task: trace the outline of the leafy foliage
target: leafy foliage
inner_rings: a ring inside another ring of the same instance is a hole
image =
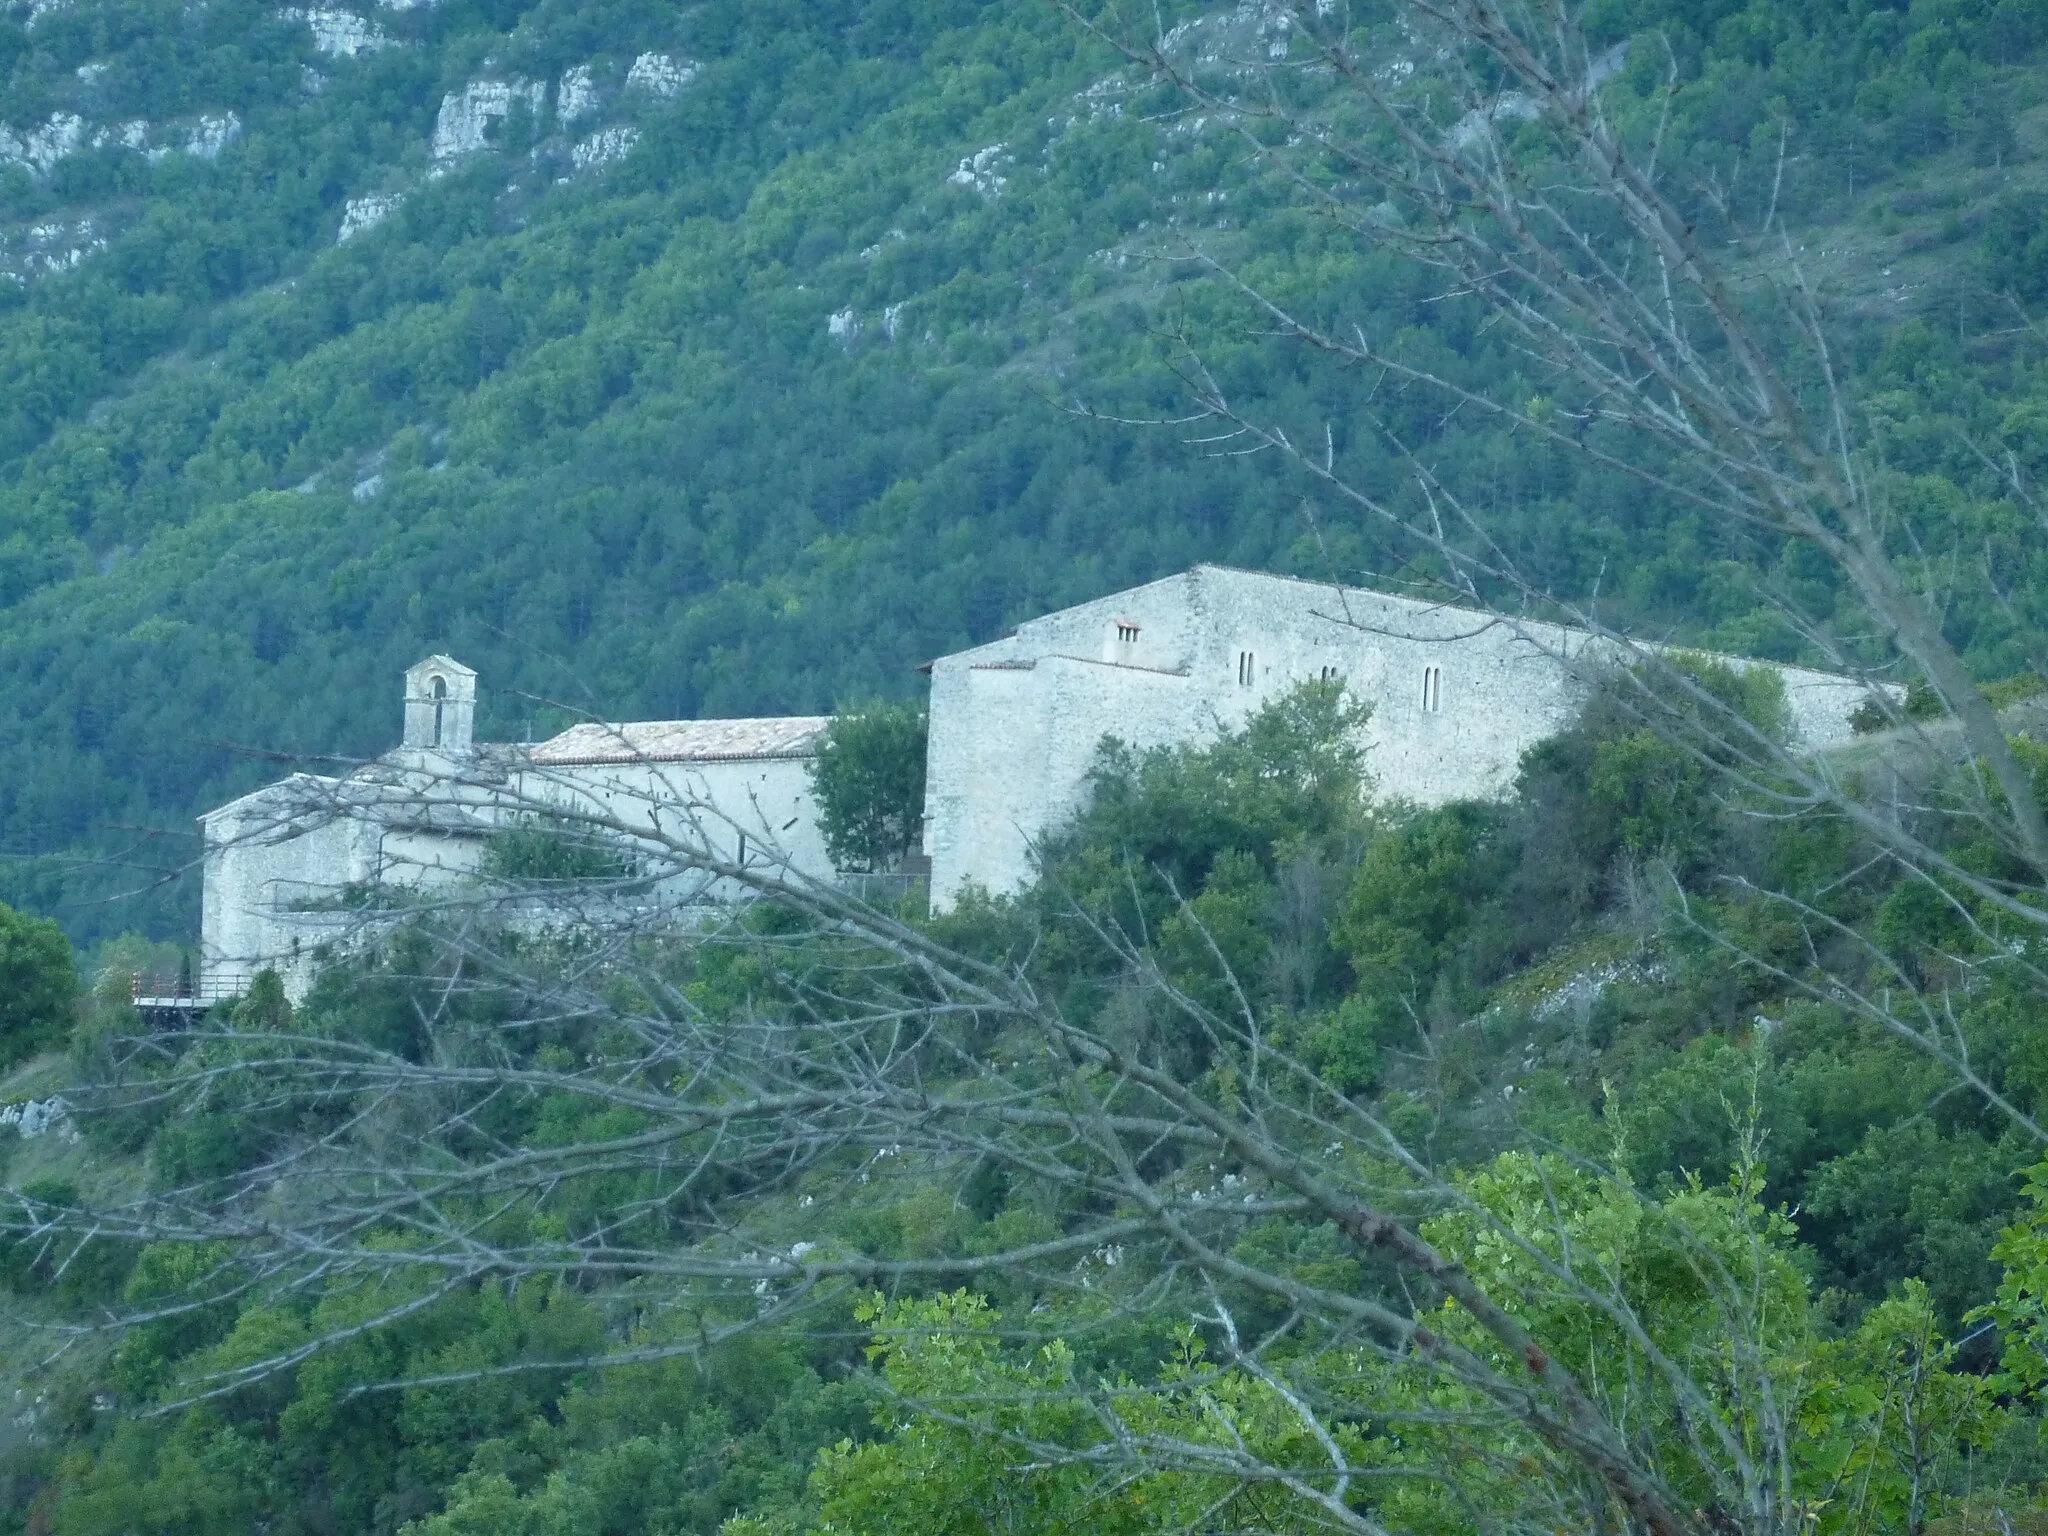
[[[244,4],[80,3],[5,21],[0,94],[15,129],[77,111],[90,129],[234,111],[243,133],[212,160],[106,144],[0,180],[8,264],[31,229],[91,217],[76,266],[0,282],[0,830],[6,899],[62,918],[81,942],[130,927],[182,936],[198,904],[190,878],[113,905],[139,882],[75,855],[159,833],[171,867],[192,815],[275,774],[264,753],[365,756],[391,743],[399,671],[429,650],[456,649],[484,675],[479,732],[505,740],[545,732],[566,685],[616,719],[822,710],[835,699],[908,696],[914,664],[1050,608],[1206,558],[1313,574],[1407,571],[1408,553],[1324,510],[1311,539],[1298,487],[1248,461],[1201,459],[1170,436],[1076,423],[1044,396],[1140,415],[1172,413],[1180,393],[1160,332],[1171,322],[1199,338],[1245,404],[1321,431],[1367,483],[1406,484],[1385,441],[1358,431],[1372,382],[1246,337],[1247,319],[1223,286],[1143,257],[1161,228],[1209,241],[1277,294],[1373,318],[1404,351],[1508,399],[1541,394],[1522,359],[1400,265],[1299,217],[1213,123],[1183,132],[1055,9],[1038,3],[605,5],[599,13],[465,0],[377,17],[393,45],[342,59],[313,51],[304,24]],[[1710,7],[1616,0],[1591,19],[1599,38],[1668,38],[1677,94],[1645,45],[1612,85],[1618,114],[1672,111],[1666,162],[1778,204],[1815,246],[1839,250],[1844,355],[1884,434],[1888,488],[1923,549],[1986,549],[2015,605],[1953,617],[1987,679],[2023,664],[2037,573],[2010,568],[2008,493],[1971,442],[2041,464],[2041,374],[2004,301],[2032,292],[2025,116],[2039,96],[2041,27],[2019,0],[1923,0],[1902,10],[1764,0]],[[1602,482],[1577,457],[1402,399],[1386,425],[1497,512],[1501,538],[1536,583],[1707,645],[1783,657],[1800,645],[1744,570],[1755,551],[1676,505]],[[604,171],[576,171],[573,132],[544,111],[502,148],[419,173],[442,96],[488,74],[550,83],[583,62],[614,79],[644,50],[700,66],[681,95],[618,106],[639,144]],[[335,244],[346,204],[378,192],[402,197],[382,224]],[[1790,556],[1768,574],[1825,612],[1829,583]],[[948,178],[986,149],[1004,181],[986,193]],[[1754,172],[1782,122],[1793,134],[1781,182]]]
[[[1331,1492],[1384,1528],[1451,1532],[1527,1506],[1546,1447],[1529,1442],[1468,1446],[1464,1415],[1483,1416],[1483,1403],[1458,1401],[1404,1361],[1363,1350],[1329,1357],[1317,1380],[1280,1392],[1274,1373],[1315,1358],[1312,1343],[1270,1350],[1258,1364],[1212,1363],[1194,1329],[1147,1378],[1084,1382],[1069,1351],[1054,1343],[1029,1359],[1002,1350],[991,1310],[966,1294],[868,1309],[892,1400],[879,1414],[883,1437],[865,1446],[843,1444],[819,1458],[816,1531],[866,1536],[1006,1528],[1125,1532],[1180,1530],[1204,1515],[1282,1532],[1329,1529],[1314,1496]],[[1658,1202],[1537,1159],[1511,1154],[1470,1177],[1474,1208],[1504,1223],[1504,1232],[1471,1215],[1429,1222],[1430,1235],[1519,1314],[1545,1352],[1634,1399],[1631,1417],[1653,1439],[1666,1477],[1688,1484],[1684,1415],[1645,1409],[1658,1378],[1620,1366],[1639,1349],[1707,1366],[1694,1379],[1731,1383],[1732,1358],[1754,1352],[1779,1398],[1754,1402],[1747,1433],[1778,1433],[1763,1417],[1782,1413],[1801,1450],[1795,1498],[1820,1532],[1915,1528],[1945,1507],[1934,1479],[1998,1435],[2006,1416],[1989,1382],[1949,1371],[1955,1349],[1939,1332],[1924,1289],[1910,1283],[1845,1338],[1829,1339],[1817,1324],[1785,1216],[1760,1205],[1753,1182],[1715,1190],[1695,1182]],[[1119,1480],[1099,1472],[1090,1453],[1118,1433],[1182,1447],[1187,1470]],[[1561,1285],[1565,1265],[1597,1271],[1644,1330],[1634,1339]],[[1243,1487],[1200,1470],[1205,1451],[1222,1463],[1237,1449],[1292,1472],[1291,1485]],[[1487,1344],[1448,1302],[1441,1325],[1474,1349]],[[1747,1334],[1730,1338],[1726,1299],[1740,1296]],[[1308,1401],[1333,1425],[1320,1445],[1307,1420]],[[767,1522],[737,1522],[732,1536],[777,1529]],[[1893,1432],[1902,1417],[1919,1426],[1912,1437]],[[1338,1481],[1338,1460],[1360,1475]]]
[[[1653,1372],[1607,1368],[1638,1346],[1560,1277],[1565,1257],[1608,1276],[1662,1349],[1699,1381],[1725,1382],[1732,1315],[1799,1443],[1801,1497],[1828,1528],[1907,1531],[1958,1505],[1973,1456],[2033,1432],[2026,1372],[2038,1285],[2009,1174],[2036,1154],[1925,1059],[1704,941],[1685,917],[1708,905],[1763,958],[1808,941],[1730,877],[1761,869],[1875,934],[1908,887],[1829,821],[1779,817],[1742,836],[1742,810],[1640,746],[1640,720],[1607,697],[1528,757],[1511,800],[1422,811],[1372,802],[1357,741],[1364,709],[1335,688],[1311,684],[1204,744],[1147,754],[1104,745],[1093,800],[1047,855],[1047,881],[1014,903],[970,904],[934,925],[984,953],[1030,938],[1026,963],[1069,1012],[1222,1100],[1243,1063],[1183,1016],[1137,1012],[1078,934],[1111,923],[1198,1008],[1255,1010],[1272,1038],[1416,1142],[1461,1165],[1467,1208],[1429,1214],[1422,1228],[1601,1392],[1680,1482],[1692,1449]],[[77,1401],[7,1464],[61,1531],[211,1530],[224,1520],[454,1536],[471,1530],[714,1529],[740,1511],[732,1533],[984,1528],[991,1518],[1122,1531],[1170,1529],[1217,1502],[1279,1530],[1315,1527],[1305,1491],[1241,1484],[1199,1458],[1240,1442],[1308,1467],[1325,1454],[1288,1403],[1234,1357],[1216,1323],[1142,1314],[1111,1323],[1067,1291],[999,1279],[986,1296],[905,1294],[799,1339],[769,1331],[703,1352],[692,1320],[639,1309],[660,1284],[468,1283],[442,1294],[395,1229],[385,1281],[259,1300],[208,1247],[17,1238],[0,1257],[18,1304],[61,1319],[123,1305],[151,1316],[76,1384]],[[129,1128],[155,1182],[199,1201],[287,1148],[377,1124],[350,1096],[277,1093],[294,1040],[329,1037],[393,1065],[418,1052],[423,1018],[455,1055],[603,1075],[641,1049],[551,997],[520,1013],[474,982],[487,953],[439,950],[422,927],[401,931],[383,955],[331,969],[299,1007],[266,975],[234,1009],[235,1039],[172,1041],[140,1058]],[[1278,1362],[1309,1369],[1387,1520],[1450,1532],[1465,1518],[1421,1469],[1464,1457],[1463,1404],[1384,1353],[1328,1353],[1259,1295],[1224,1293],[1242,1340],[1282,1329]],[[792,1235],[927,1259],[1056,1239],[1080,1213],[1014,1177],[891,1172],[878,1155],[860,1204],[828,1229],[792,1206]],[[575,1235],[650,1254],[686,1240],[690,1213],[650,1202],[647,1174],[598,1164],[518,1209],[476,1210],[480,1232],[539,1251]],[[1925,974],[1952,980],[1977,1060],[2022,1107],[2046,1094],[2035,992],[1962,927],[1919,946]],[[540,1089],[498,1093],[464,1117],[448,1151],[628,1145],[649,1122],[633,1107]],[[769,1005],[806,953],[769,906],[745,918],[771,945],[682,946],[666,965],[676,1005],[732,1020]],[[1237,1257],[1362,1295],[1379,1281],[1314,1226],[1278,1216],[1247,1237]],[[1459,1460],[1458,1499],[1510,1503],[1550,1451],[1510,1437],[1501,1455]],[[1189,1449],[1180,1469],[1104,1482],[1105,1415]],[[2013,1340],[2004,1399],[1956,1331],[1969,1310],[1992,1303]],[[1066,1346],[1026,1357],[1002,1342],[1007,1318],[1058,1319]],[[680,1348],[700,1357],[585,1372],[586,1355]],[[243,1382],[233,1372],[326,1334],[345,1342]],[[1614,1169],[1509,1151],[1532,1131]],[[16,1176],[22,1194],[69,1209],[80,1186]],[[1495,1348],[1449,1310],[1434,1325],[1476,1351]],[[168,1120],[148,1107],[183,1081],[204,1085]],[[1630,837],[1653,813],[1685,837]],[[1097,1255],[1103,1301],[1127,1281]],[[1388,1169],[1331,1167],[1331,1177],[1386,1180]],[[877,1353],[865,1362],[846,1337],[871,1329]],[[1762,1411],[1729,1385],[1731,1415]]]
[[[495,831],[486,845],[478,871],[485,879],[513,885],[534,885],[623,878],[631,873],[630,861],[622,857],[616,848],[579,831],[572,823],[531,818],[522,823]]]
[[[37,1051],[62,1044],[69,1035],[78,982],[70,944],[54,920],[34,918],[0,904],[0,1069]]]
[[[894,870],[916,845],[922,829],[928,726],[926,714],[916,706],[878,701],[833,715],[810,773],[820,828],[836,868],[877,873]]]
[[[0,233],[92,214],[108,245],[0,295],[0,864],[12,898],[91,937],[103,923],[187,931],[190,884],[138,912],[94,903],[130,881],[86,860],[275,774],[242,748],[356,756],[388,745],[398,669],[452,647],[484,670],[483,736],[539,735],[567,672],[614,716],[758,713],[882,697],[841,718],[845,859],[882,867],[907,847],[920,767],[909,666],[1036,612],[1201,559],[1428,579],[1372,528],[1299,515],[1304,486],[1045,407],[1047,392],[1134,415],[1172,415],[1179,391],[1162,330],[1185,329],[1247,404],[1321,428],[1364,483],[1413,494],[1388,444],[1358,429],[1377,383],[1263,342],[1225,285],[1143,259],[1165,230],[1201,240],[1308,309],[1366,315],[1392,346],[1504,399],[1543,393],[1471,308],[1293,210],[1219,126],[1164,116],[1078,31],[1040,4],[442,5],[377,12],[396,45],[343,60],[315,54],[302,24],[240,4],[79,4],[0,14],[0,113],[21,130],[73,109],[166,123],[231,108],[243,133],[213,161],[105,143],[38,175],[0,172]],[[1438,1211],[1428,1228],[1563,1360],[1634,1362],[1639,1345],[1555,1284],[1567,1239],[1710,1384],[1737,1341],[1757,1351],[1802,1447],[1795,1519],[1817,1530],[1915,1532],[1964,1508],[1995,1436],[2018,1485],[2034,1477],[2042,1328],[2038,1150],[1921,1057],[1805,987],[1819,964],[1865,988],[1926,988],[1989,1085],[2025,1114],[2048,1111],[2048,1022],[1998,915],[1897,870],[1832,818],[1728,801],[1713,762],[1644,727],[1717,707],[1777,729],[1771,675],[1700,663],[1672,698],[1608,697],[1528,757],[1503,801],[1423,810],[1373,801],[1359,699],[1312,686],[1203,745],[1101,754],[1089,806],[1046,850],[1040,888],[935,921],[972,951],[1018,959],[1069,1014],[1226,1105],[1245,1069],[1197,1020],[1249,1010],[1277,1043],[1462,1179],[1493,1224]],[[1093,1469],[1103,1406],[1202,1451],[1243,1440],[1309,1467],[1322,1451],[1213,1323],[1156,1313],[1115,1328],[1012,1275],[710,1350],[592,1371],[590,1355],[694,1347],[722,1319],[673,1315],[652,1274],[605,1294],[587,1273],[437,1289],[394,1229],[386,1283],[245,1294],[212,1248],[9,1235],[0,1263],[13,1313],[69,1329],[123,1307],[150,1314],[105,1356],[76,1352],[0,1459],[0,1529],[509,1532],[846,1530],[1167,1529],[1214,1512],[1243,1527],[1309,1529],[1304,1500],[1190,1469],[1111,1487]],[[1613,2],[1587,11],[1600,42],[1640,39],[1611,83],[1612,111],[1670,118],[1666,162],[1782,211],[1817,257],[1914,573],[1964,550],[2008,596],[1945,614],[1982,678],[2006,678],[2036,653],[2042,592],[2003,469],[2048,471],[2048,375],[2024,326],[2044,296],[2037,135],[2045,25],[2021,0]],[[396,1065],[427,1049],[601,1079],[635,1052],[570,1002],[508,1012],[417,928],[288,1005],[272,976],[228,1015],[240,1038],[147,1041],[124,1118],[6,1148],[11,1189],[46,1211],[76,1210],[102,1178],[204,1195],[291,1146],[352,1147],[393,1129],[376,1096],[278,1094],[288,1039],[324,1039]],[[1658,634],[1767,657],[1801,654],[1773,587],[1854,635],[1865,622],[1821,570],[1476,418],[1400,397],[1383,419],[1475,500],[1531,578]],[[441,96],[491,72],[541,81],[662,51],[700,66],[675,100],[635,106],[633,152],[586,176],[548,108],[433,179],[416,174]],[[927,1259],[1058,1238],[1077,1213],[1016,1178],[891,1176],[878,1156],[858,1219],[822,1233],[791,1211],[791,1237]],[[600,1164],[520,1212],[460,1208],[486,1237],[539,1250],[593,1233],[658,1252],[688,1229],[637,1174]],[[1407,1364],[1372,1355],[1316,1383],[1339,1407],[1343,1448],[1380,1471],[1414,1470],[1472,1403],[1427,1399]],[[644,1136],[638,1111],[538,1090],[500,1094],[448,1133],[446,1163]],[[76,983],[50,925],[0,910],[0,955],[26,954],[26,982],[0,982],[0,1049],[9,1061],[62,1040]],[[806,962],[793,938],[772,965],[739,943],[665,956],[669,1005],[744,1020]],[[613,878],[606,855],[535,824],[493,845],[485,873],[508,881]],[[1243,1254],[1366,1295],[1378,1282],[1315,1228],[1275,1218]],[[1505,1511],[1548,1450],[1509,1436],[1459,1492]],[[1470,1512],[1415,1478],[1373,1505],[1392,1529],[1467,1530]],[[1630,1421],[1681,1482],[1695,1449],[1653,1381]],[[1108,930],[1189,1005],[1147,1012],[1098,956]],[[103,1073],[125,998],[115,986],[78,1029],[80,1071]],[[404,199],[378,227],[335,243],[346,202],[381,189]],[[1072,1342],[1026,1356],[1004,1326],[1052,1316]],[[1755,1303],[1742,1341],[1702,1321],[1730,1289]],[[1245,1338],[1288,1319],[1231,1294]],[[1502,1154],[1537,1137],[1581,1162]],[[1588,1371],[1617,1394],[1650,1376]]]

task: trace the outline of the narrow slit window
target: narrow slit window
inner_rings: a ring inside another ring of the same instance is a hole
[[[737,864],[743,868],[747,866],[749,854],[747,834],[743,831],[738,834],[737,845]]]
[[[1342,676],[1337,666],[1325,664],[1320,669],[1320,680],[1325,683],[1338,680]]]
[[[1255,660],[1253,651],[1245,650],[1238,654],[1238,682],[1241,687],[1251,687],[1255,677]]]
[[[1422,710],[1427,713],[1440,713],[1441,703],[1442,669],[1438,666],[1427,666],[1423,669],[1421,702]]]
[[[1118,621],[1116,625],[1116,636],[1119,642],[1128,644],[1137,642],[1140,630],[1137,624],[1126,621]]]

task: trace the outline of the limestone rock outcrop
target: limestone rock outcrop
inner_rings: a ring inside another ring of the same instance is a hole
[[[402,202],[402,195],[395,194],[372,194],[347,200],[336,243],[342,243],[372,228],[395,212]]]
[[[545,81],[514,80],[478,80],[444,96],[437,118],[431,145],[433,159],[444,160],[492,147],[502,124],[516,106],[523,105],[537,118],[545,106],[547,86]]]
[[[87,139],[85,121],[77,115],[59,112],[54,114],[40,127],[16,131],[0,126],[0,164],[16,164],[25,166],[34,174],[46,174],[60,160],[85,144]]]
[[[315,47],[324,54],[351,58],[363,53],[373,52],[392,45],[392,39],[369,19],[350,11],[335,9],[307,9],[291,8],[280,13],[285,19],[305,22],[310,30]]]
[[[627,125],[616,125],[602,130],[575,144],[571,151],[572,164],[579,171],[591,170],[623,158],[639,140],[639,130]]]
[[[558,85],[556,115],[558,123],[568,126],[595,114],[600,104],[593,68],[589,63],[573,67],[564,73]]]
[[[243,128],[236,113],[204,114],[186,124],[155,133],[147,121],[131,120],[92,128],[78,113],[55,112],[39,127],[17,130],[0,127],[0,165],[21,165],[35,175],[47,175],[60,160],[83,149],[126,148],[141,152],[154,162],[177,152],[212,160],[240,137]]]
[[[693,61],[676,59],[659,53],[645,52],[637,57],[627,75],[626,84],[628,90],[643,90],[658,97],[671,98],[681,93],[698,72],[698,67]]]

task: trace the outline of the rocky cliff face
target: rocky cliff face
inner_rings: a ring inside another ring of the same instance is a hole
[[[429,150],[434,160],[443,160],[495,147],[507,118],[518,110],[537,120],[546,105],[547,87],[545,82],[488,79],[473,81],[442,99]]]
[[[88,58],[42,84],[40,114],[0,102],[0,177],[12,169],[29,184],[0,197],[0,279],[21,287],[88,263],[131,223],[147,167],[178,157],[212,161],[242,138],[247,120],[260,121],[271,135],[327,116],[326,93],[367,90],[379,62],[403,55],[402,76],[441,67],[452,19],[427,0],[388,0],[381,5],[288,7],[265,12],[239,45],[263,66],[215,79],[217,101],[192,103],[193,81],[178,82],[189,108],[169,116],[126,115],[120,108],[151,93],[132,57]],[[592,174],[625,158],[639,141],[641,120],[677,101],[698,75],[699,65],[677,51],[633,47],[573,64],[550,78],[486,65],[454,88],[443,91],[429,123],[381,124],[383,143],[328,214],[330,240],[352,240],[390,217],[419,183],[476,156],[511,151],[547,180]],[[26,44],[63,56],[79,52],[87,36],[107,31],[93,0],[48,0],[31,7],[19,28]],[[207,28],[207,9],[163,1],[159,29],[188,43]]]
[[[134,826],[184,836],[191,814],[277,773],[261,752],[349,755],[384,741],[379,670],[455,646],[532,701],[590,677],[616,709],[650,717],[796,712],[915,687],[910,666],[1012,620],[1201,559],[1398,571],[1404,558],[1351,525],[1305,534],[1300,492],[1254,459],[1207,455],[1175,432],[1075,423],[1072,407],[1135,420],[1174,419],[1186,402],[1163,341],[1180,327],[1230,327],[1232,366],[1289,423],[1361,422],[1386,405],[1370,380],[1277,363],[1193,254],[1250,263],[1431,355],[1516,367],[1338,228],[1299,222],[1239,124],[1218,111],[1179,111],[1040,0],[439,1],[405,5],[363,0],[0,0],[0,899],[126,928],[149,920],[95,901],[128,891]],[[2008,64],[1923,109],[1898,76],[1898,123],[1863,126],[1875,88],[1786,65],[1771,79],[1850,137],[1790,155],[1783,194],[1829,303],[1882,305],[1889,325],[1928,295],[1923,376],[1966,405],[2014,323],[1995,295],[1959,290],[1987,212],[2048,179],[2048,65]],[[1697,596],[1737,650],[1757,618],[1704,553],[1644,511],[1640,550],[1583,539],[1581,473],[1489,441],[1469,412],[1410,423],[1446,468],[1495,484],[1559,590],[1625,590],[1664,626]],[[1218,77],[1287,43],[1269,0],[1223,0],[1170,30],[1175,58]],[[1761,95],[1704,75],[1675,121],[1700,155],[1778,138]],[[1993,443],[2045,464],[2038,415],[1989,392],[1981,420],[1897,428],[1900,464],[1932,464],[1935,441]],[[2010,98],[2013,133],[1958,141],[1969,115]],[[1857,59],[1863,75],[1915,68],[1903,35]],[[493,730],[517,737],[542,704],[510,702]],[[2032,224],[2007,241],[2008,264],[2034,262]]]

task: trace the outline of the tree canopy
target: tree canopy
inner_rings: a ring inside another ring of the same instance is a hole
[[[1771,657],[1801,650],[1739,536],[1677,503],[1606,482],[1575,456],[1269,341],[1226,283],[1168,255],[1197,245],[1329,313],[1369,315],[1406,357],[1523,401],[1549,398],[1523,357],[1425,276],[1305,215],[1214,114],[1161,115],[1167,102],[1050,4],[609,5],[600,21],[560,7],[451,3],[378,14],[385,46],[321,54],[306,22],[234,5],[78,1],[0,20],[0,101],[12,134],[76,113],[88,143],[47,170],[8,164],[1,192],[0,374],[0,895],[89,941],[131,927],[185,939],[198,899],[190,817],[277,774],[277,757],[365,757],[397,738],[397,677],[422,654],[451,649],[483,674],[478,739],[533,739],[567,720],[534,700],[567,699],[608,719],[823,711],[840,699],[911,697],[915,664],[1057,607],[1207,559],[1306,574],[1429,579],[1408,550],[1266,465],[1100,419],[1176,416],[1187,404],[1170,338],[1196,336],[1241,401],[1322,432],[1365,482],[1414,491],[1394,444],[1424,448],[1439,477],[1482,499],[1531,579],[1654,633]],[[1599,39],[1645,38],[1611,87],[1636,115],[1670,104],[1662,163],[1777,205],[1797,233],[1885,447],[1884,490],[1927,551],[1951,535],[1990,560],[2009,601],[1959,597],[1953,627],[1981,678],[2009,676],[2029,653],[2031,571],[2008,567],[2015,505],[1995,466],[2041,462],[2040,358],[2009,304],[2030,305],[2039,21],[2020,0],[1690,6],[1630,0],[1590,16]],[[542,85],[542,109],[518,140],[425,168],[442,99],[486,78]],[[128,122],[182,143],[198,115],[235,113],[242,132],[212,160],[123,144]],[[643,52],[696,66],[673,98],[624,86]],[[600,107],[589,121],[561,122],[564,77],[587,64]],[[1830,608],[1833,585],[1786,553],[1773,578]],[[598,125],[635,141],[616,162],[574,163]],[[336,244],[348,205],[393,196],[390,216]],[[23,254],[45,226],[65,263],[48,270]],[[1391,399],[1387,437],[1357,426]]]
[[[6,1067],[35,1052],[62,1044],[68,1039],[78,987],[71,946],[54,920],[33,918],[0,904],[0,1067]]]
[[[921,758],[909,663],[1198,557],[1385,582],[1537,615],[1572,603],[1642,637],[1760,657],[1878,665],[1860,742],[1796,755],[1770,671],[1641,649],[1494,797],[1429,807],[1376,797],[1357,730],[1375,699],[1312,683],[1251,717],[1157,751],[1102,743],[1086,803],[1016,897],[935,913],[783,878],[770,861],[730,876],[758,898],[731,908],[676,896],[703,866],[675,819],[538,805],[442,900],[367,908],[307,997],[269,971],[187,1028],[144,1031],[120,971],[149,941],[86,950],[90,987],[42,919],[0,911],[0,1533],[1257,1530],[1442,1536],[1970,1536],[2038,1529],[2048,1488],[2048,860],[2006,833],[2048,814],[2048,753],[2037,741],[2044,454],[2039,188],[2047,26],[2024,0],[1167,7],[723,2],[678,10],[480,1],[353,14],[91,0],[0,13],[0,854],[24,909],[162,934],[190,920],[186,817],[274,772],[278,755],[364,754],[393,736],[400,668],[457,649],[486,679],[483,737],[533,739],[560,724],[555,697],[613,717],[814,710],[877,696],[834,720],[818,788],[849,864],[886,866],[913,840]],[[1444,230],[1650,299],[1556,367],[1543,300],[1414,258]],[[1613,429],[1667,403],[1619,355],[1642,357],[1705,313],[1727,323],[1663,375],[1686,407],[1621,466]],[[1508,191],[1491,203],[1385,177],[1395,147]],[[1514,28],[1583,21],[1565,70],[1523,67]],[[1339,28],[1386,55],[1347,75],[1295,67]],[[438,157],[443,103],[517,103]],[[1682,178],[1688,211],[1608,199],[1628,175]]]
[[[878,701],[836,713],[827,727],[810,775],[820,828],[835,866],[848,871],[893,872],[918,845],[922,833],[928,728],[927,714],[916,705]]]

